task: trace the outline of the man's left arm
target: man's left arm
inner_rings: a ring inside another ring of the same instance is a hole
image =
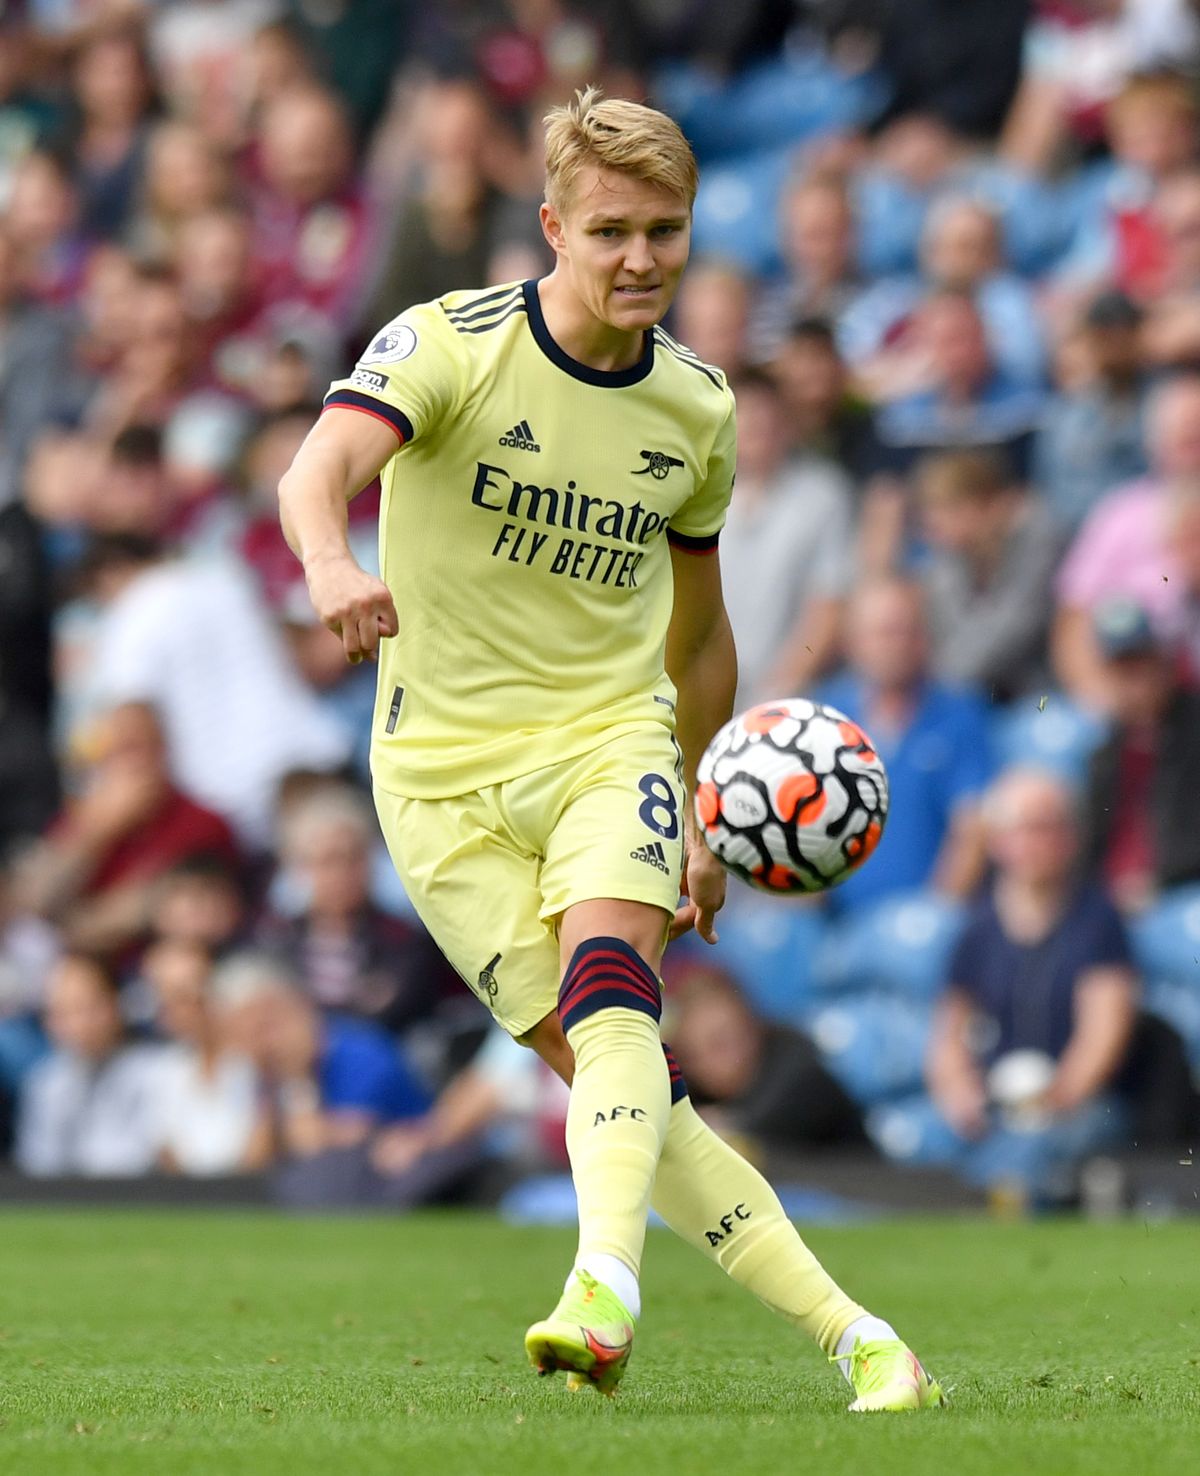
[[[667,636],[666,669],[678,692],[677,734],[683,756],[687,799],[684,816],[686,844],[684,892],[689,901],[678,910],[671,934],[675,937],[693,927],[707,942],[716,943],[715,915],[725,900],[725,871],[697,832],[691,801],[698,763],[710,739],[732,714],[737,681],[736,655],[732,632],[723,601],[718,553],[694,553],[673,545],[671,552],[675,588],[673,613]]]
[[[1137,986],[1131,968],[1117,964],[1095,966],[1082,975],[1076,986],[1073,1030],[1044,1100],[1050,1110],[1065,1113],[1077,1109],[1106,1087],[1123,1064],[1132,1035],[1137,1007]]]

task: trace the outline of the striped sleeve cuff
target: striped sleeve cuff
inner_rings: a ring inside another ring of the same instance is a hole
[[[714,533],[700,536],[691,536],[680,533],[669,527],[667,531],[667,538],[670,545],[688,553],[699,554],[706,554],[716,550],[719,542],[719,531]]]
[[[351,389],[336,389],[326,397],[322,409],[346,408],[370,415],[388,425],[394,432],[403,445],[415,438],[411,422],[405,414],[394,406],[378,398]]]

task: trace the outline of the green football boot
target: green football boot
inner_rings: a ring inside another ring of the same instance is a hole
[[[631,1352],[636,1321],[612,1290],[577,1268],[573,1279],[548,1319],[534,1323],[525,1334],[525,1349],[531,1363],[541,1377],[566,1370],[572,1390],[590,1386],[611,1397],[624,1374]]]

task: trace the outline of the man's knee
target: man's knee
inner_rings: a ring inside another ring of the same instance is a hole
[[[566,967],[559,993],[558,1014],[566,1035],[585,1020],[602,1011],[618,1009],[649,1017],[657,1027],[662,1011],[661,991],[657,975],[633,946],[621,937],[591,937],[579,944]]]

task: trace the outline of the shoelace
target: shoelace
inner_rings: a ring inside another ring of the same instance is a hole
[[[863,1378],[863,1389],[868,1392],[878,1389],[895,1368],[894,1360],[904,1352],[902,1346],[888,1341],[865,1342],[857,1341],[849,1353],[831,1355],[828,1360],[832,1364],[848,1363],[851,1382],[858,1390],[860,1374]],[[877,1356],[881,1360],[875,1369],[871,1367],[870,1360]]]

